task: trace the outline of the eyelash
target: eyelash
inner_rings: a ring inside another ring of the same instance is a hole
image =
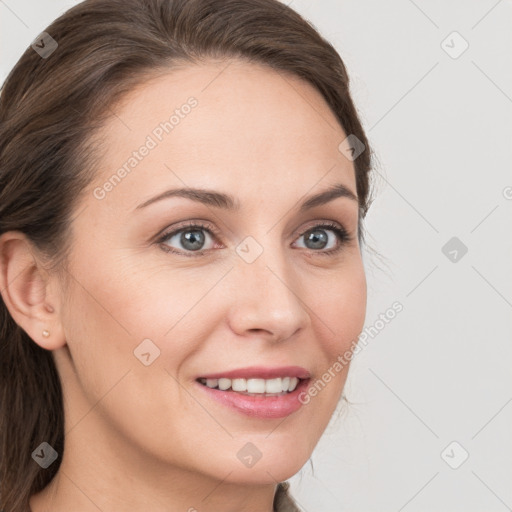
[[[181,255],[188,257],[195,257],[200,256],[209,251],[209,249],[198,251],[194,251],[182,252],[169,247],[164,242],[173,236],[182,232],[192,230],[204,230],[215,237],[219,237],[220,233],[208,224],[204,224],[198,221],[193,221],[177,229],[165,232],[156,241],[165,252]],[[332,256],[342,250],[345,244],[350,242],[352,238],[344,228],[333,222],[326,221],[310,227],[299,234],[299,238],[311,231],[322,228],[327,228],[336,233],[339,243],[337,247],[326,251],[318,250],[310,250],[321,255],[328,256]]]

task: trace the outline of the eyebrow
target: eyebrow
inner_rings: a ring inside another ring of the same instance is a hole
[[[240,202],[231,195],[207,189],[192,188],[188,188],[171,189],[149,199],[136,207],[136,210],[144,208],[158,201],[172,197],[183,197],[206,205],[231,211],[240,211]],[[321,192],[310,196],[306,200],[301,203],[299,210],[302,213],[310,209],[327,203],[339,197],[344,197],[352,200],[358,202],[357,196],[348,188],[342,184],[336,184]]]

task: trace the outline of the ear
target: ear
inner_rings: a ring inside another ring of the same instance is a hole
[[[54,286],[48,273],[45,269],[32,244],[23,232],[15,231],[10,231],[0,235],[0,292],[3,300],[13,319],[30,337],[37,344],[44,349],[53,350],[64,346],[66,342],[59,315],[59,298],[53,290],[58,290],[59,286]],[[42,335],[47,331],[47,336]]]

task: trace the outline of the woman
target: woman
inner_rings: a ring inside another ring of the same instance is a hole
[[[361,256],[362,222],[370,203],[370,148],[349,93],[347,72],[337,52],[295,11],[275,0],[86,0],[59,17],[26,51],[5,81],[0,98],[0,202],[1,306],[0,457],[1,508],[8,512],[79,511],[298,511],[287,491],[289,479],[306,463],[341,398],[351,358],[342,360],[363,327],[366,305],[366,280]]]

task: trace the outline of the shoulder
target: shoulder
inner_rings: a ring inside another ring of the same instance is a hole
[[[275,512],[301,512],[293,500],[289,493],[289,482],[280,482],[277,487],[276,492],[274,497],[273,510]]]

